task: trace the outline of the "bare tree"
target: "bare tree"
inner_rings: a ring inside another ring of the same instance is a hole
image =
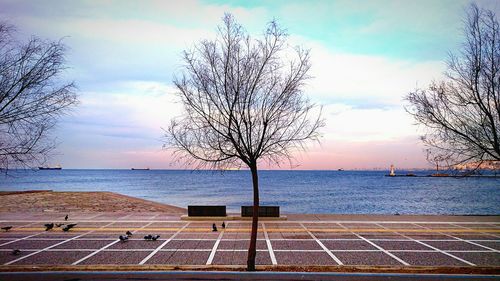
[[[453,165],[469,162],[481,162],[487,160],[500,161],[500,30],[498,21],[495,14],[491,11],[478,8],[475,4],[471,4],[467,12],[464,22],[464,41],[460,50],[456,53],[451,53],[447,62],[448,69],[445,74],[446,80],[432,83],[427,89],[418,89],[407,96],[410,106],[406,109],[416,120],[427,128],[427,133],[422,139],[427,146],[450,159]]]
[[[436,175],[440,174],[440,164],[442,169],[444,167],[446,168],[450,166],[449,163],[450,159],[448,154],[440,154],[435,152],[440,152],[438,151],[433,151],[433,150],[429,148],[427,149],[426,150],[426,158],[428,162],[436,167]]]
[[[50,151],[54,146],[54,142],[49,137],[48,133],[55,124],[59,116],[64,113],[67,108],[77,102],[73,83],[60,83],[59,77],[64,68],[64,56],[65,46],[60,42],[50,42],[33,37],[24,43],[14,39],[14,27],[4,22],[0,22],[0,168],[6,171],[11,167],[24,167],[43,162]]]
[[[258,222],[259,196],[258,164],[264,161],[280,164],[284,160],[291,160],[293,149],[302,148],[305,140],[318,140],[318,129],[324,125],[319,113],[315,111],[316,107],[303,97],[302,90],[310,69],[309,51],[296,47],[292,53],[286,45],[287,34],[273,21],[269,23],[262,39],[252,39],[230,14],[226,14],[223,19],[223,25],[219,26],[216,40],[203,40],[191,50],[184,52],[183,59],[185,63],[182,76],[173,80],[179,91],[185,112],[182,117],[172,120],[168,130],[169,146],[175,148],[177,157],[186,160],[188,164],[206,168],[219,169],[246,166],[251,170],[253,189],[253,213],[251,237],[248,254],[247,270],[255,270],[256,245]]]

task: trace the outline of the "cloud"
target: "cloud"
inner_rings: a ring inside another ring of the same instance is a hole
[[[442,61],[416,61],[390,58],[379,56],[354,54],[329,50],[323,45],[315,42],[305,45],[311,48],[311,60],[312,66],[310,74],[314,77],[309,83],[309,91],[314,98],[328,102],[335,102],[340,101],[363,106],[376,103],[377,107],[383,104],[390,106],[400,105],[403,97],[417,86],[424,87],[434,79],[440,79],[445,68]]]
[[[275,16],[291,32],[290,42],[311,48],[312,77],[304,91],[314,102],[324,105],[323,112],[327,123],[321,148],[311,145],[310,157],[298,153],[305,167],[332,168],[339,166],[352,167],[386,166],[388,160],[403,163],[405,158],[414,160],[414,165],[423,165],[421,149],[418,145],[418,134],[412,120],[403,107],[403,97],[417,86],[424,87],[432,80],[441,78],[444,67],[440,56],[459,34],[453,31],[461,14],[453,12],[461,7],[448,7],[452,2],[435,2],[413,3],[385,1],[368,2],[361,5],[353,1],[297,2],[277,5],[248,3],[240,6],[232,2],[219,4],[196,1],[53,1],[37,2],[2,0],[0,15],[18,26],[23,35],[35,34],[54,39],[69,36],[63,40],[68,45],[69,79],[76,81],[80,89],[81,104],[74,113],[60,124],[57,134],[61,142],[59,159],[64,164],[75,167],[100,167],[127,168],[136,163],[154,168],[169,168],[170,154],[161,150],[162,127],[167,126],[170,119],[180,113],[181,106],[177,101],[170,80],[181,66],[180,53],[196,42],[213,36],[224,12],[230,12],[254,35],[260,34],[266,22]],[[419,52],[433,52],[433,56],[411,56]]]

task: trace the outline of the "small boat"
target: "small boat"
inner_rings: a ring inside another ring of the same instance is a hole
[[[150,170],[150,168],[131,168],[131,170]]]
[[[59,165],[52,167],[47,166],[43,167],[42,168],[41,166],[37,168],[40,170],[62,170],[62,167]]]
[[[340,168],[336,171],[344,171],[344,169],[342,168]]]

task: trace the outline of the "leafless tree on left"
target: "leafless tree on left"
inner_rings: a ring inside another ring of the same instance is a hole
[[[44,40],[34,36],[25,41],[17,40],[14,35],[16,31],[13,26],[5,22],[0,22],[0,170],[7,171],[13,168],[30,167],[44,163],[55,145],[54,139],[50,137],[50,133],[60,116],[67,112],[70,107],[76,105],[78,101],[74,83],[63,81],[62,74],[66,68],[64,54],[67,47],[60,41],[52,41]]]

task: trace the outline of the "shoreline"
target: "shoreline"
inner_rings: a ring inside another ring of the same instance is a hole
[[[118,212],[125,213],[160,213],[179,216],[187,214],[187,208],[161,203],[118,193],[103,191],[76,191],[26,190],[24,191],[0,191],[0,212],[13,214],[18,213],[35,213],[39,212],[46,213],[114,213]],[[468,221],[472,219],[479,221],[500,221],[500,214],[389,214],[380,214],[316,213],[318,214],[282,213],[292,221],[308,220],[319,221],[327,221],[331,220],[346,221],[374,221],[381,220],[385,221],[389,220],[394,222],[410,220],[411,221],[440,221],[444,220],[463,221]],[[240,215],[236,212],[228,212],[228,215]]]

